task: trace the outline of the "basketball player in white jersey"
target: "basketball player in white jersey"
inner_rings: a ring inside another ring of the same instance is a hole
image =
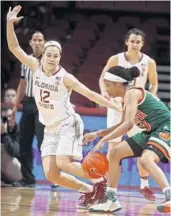
[[[105,88],[104,81],[104,75],[107,70],[112,67],[118,65],[127,68],[134,66],[138,67],[140,71],[140,76],[131,84],[144,88],[148,78],[149,82],[149,91],[155,95],[157,94],[158,84],[157,74],[156,69],[156,64],[154,60],[145,54],[141,52],[141,50],[144,44],[145,35],[140,29],[133,29],[129,30],[125,37],[125,43],[127,47],[127,51],[118,54],[110,57],[107,62],[106,66],[104,68],[100,77],[99,83],[102,95],[109,99],[110,98]],[[149,175],[147,171],[143,169],[140,163],[139,158],[137,162],[139,173],[141,180],[140,191],[144,196],[148,200],[155,201],[155,196],[149,187],[148,178]],[[114,111],[108,108],[107,115],[107,127],[111,127],[117,124],[121,121],[121,112]],[[135,125],[132,130],[128,132],[129,137],[136,133],[140,132],[140,129]],[[118,143],[123,139],[120,137],[112,141],[109,144],[109,149],[112,148],[114,142]],[[112,99],[119,108],[121,108],[121,98]]]
[[[80,163],[73,162],[73,158],[82,159],[82,146],[83,124],[79,115],[75,113],[75,112],[70,101],[70,97],[72,90],[74,90],[91,100],[103,106],[110,108],[115,109],[115,105],[104,97],[89,89],[81,83],[72,75],[67,72],[59,65],[62,51],[61,45],[55,41],[50,41],[45,44],[41,63],[34,57],[26,54],[19,44],[14,29],[14,23],[19,21],[24,17],[16,17],[21,10],[21,6],[17,6],[12,9],[14,10],[9,9],[7,16],[7,40],[10,51],[25,65],[31,68],[33,75],[34,94],[39,113],[39,119],[41,123],[45,125],[44,139],[41,148],[42,163],[46,178],[51,182],[58,185],[77,190],[85,194],[81,197],[79,205],[86,208],[88,204],[92,204],[93,202],[98,200],[103,196],[104,192],[105,181],[98,182],[93,186],[78,180],[71,175],[89,179],[85,174]],[[62,171],[67,173],[60,172]]]

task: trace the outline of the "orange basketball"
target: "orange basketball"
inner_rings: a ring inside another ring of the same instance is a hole
[[[82,167],[86,175],[87,175],[92,178],[96,179],[104,176],[108,171],[108,161],[105,155],[101,153],[95,152],[93,153],[89,153],[84,159],[82,163]]]

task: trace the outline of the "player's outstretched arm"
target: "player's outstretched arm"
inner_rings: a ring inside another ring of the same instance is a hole
[[[103,106],[114,109],[118,111],[122,111],[121,110],[117,110],[119,109],[111,102],[99,94],[93,91],[88,88],[83,84],[76,79],[73,75],[67,73],[64,77],[64,83],[67,88],[75,91],[79,93],[87,98],[92,101],[93,101],[98,104],[102,106]]]
[[[20,46],[15,33],[14,28],[14,24],[15,22],[19,22],[23,17],[22,16],[18,17],[17,16],[21,10],[22,7],[20,5],[16,6],[11,10],[11,6],[7,14],[7,34],[6,32],[8,46],[9,50],[15,55],[15,57],[19,59],[19,61],[31,68],[33,72],[39,67],[39,61],[35,58],[31,56],[28,56]]]

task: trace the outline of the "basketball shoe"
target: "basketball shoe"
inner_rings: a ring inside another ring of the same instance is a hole
[[[105,196],[103,200],[104,201],[100,201],[102,202],[97,204],[94,205],[94,204],[87,209],[91,212],[115,212],[121,210],[122,208],[119,202],[116,198],[116,193],[113,191],[106,191]]]
[[[100,203],[103,199],[104,201],[105,193],[105,192],[107,181],[105,177],[104,180],[95,184],[93,188],[93,192],[89,193],[84,193],[79,199],[77,208],[81,208],[83,209],[87,208],[92,205],[95,204]]]
[[[171,212],[171,200],[169,199],[167,200],[166,200],[162,203],[157,206],[157,210],[162,213],[167,213]]]
[[[148,187],[144,187],[143,189],[140,189],[140,193],[147,199],[151,201],[156,201],[156,198],[152,190]]]

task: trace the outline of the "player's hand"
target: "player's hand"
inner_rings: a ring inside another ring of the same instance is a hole
[[[23,17],[24,16],[17,17],[17,16],[21,10],[22,6],[18,5],[19,6],[15,6],[11,11],[11,7],[10,7],[8,12],[7,15],[7,21],[9,21],[13,23],[15,22],[19,22]]]
[[[97,138],[97,133],[95,132],[90,132],[92,133],[88,133],[84,135],[83,140],[83,145],[87,145],[88,143],[96,138]]]
[[[101,139],[97,144],[91,151],[93,154],[93,152],[101,150],[103,148],[105,141],[104,143]]]

